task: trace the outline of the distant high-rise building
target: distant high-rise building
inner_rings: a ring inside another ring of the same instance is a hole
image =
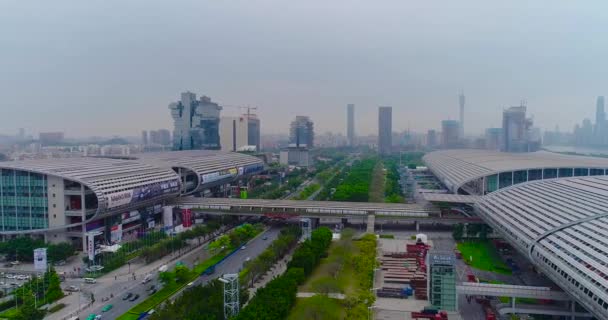
[[[260,131],[260,120],[253,116],[242,115],[244,116],[230,117],[221,117],[220,126],[220,135],[221,147],[223,151],[240,151],[249,146],[254,147],[257,152],[259,149],[259,143],[260,139],[259,135]]]
[[[532,125],[532,120],[526,118],[526,106],[522,104],[521,106],[510,107],[509,109],[503,111],[503,125],[502,129],[503,135],[502,134],[503,141],[502,146],[502,151],[509,152],[524,152],[535,151],[537,147],[534,147],[530,138],[530,133],[529,131]]]
[[[58,144],[62,143],[64,139],[64,133],[62,132],[43,132],[39,133],[39,140],[42,146],[46,146]]]
[[[464,115],[465,101],[465,97],[464,93],[461,93],[459,96],[459,116],[460,128],[459,133],[460,131],[460,136],[463,140],[464,136]]]
[[[171,142],[170,131],[166,129],[160,129],[158,130],[150,130],[149,133],[149,143],[155,145],[159,145],[166,146],[171,144]]]
[[[380,106],[378,113],[378,152],[381,154],[390,154],[392,149],[392,107],[388,106]]]
[[[502,136],[502,128],[487,128],[485,132],[485,148],[491,150],[501,150]]]
[[[18,140],[22,140],[25,139],[25,132],[24,128],[19,128],[18,132],[17,137]]]
[[[142,145],[146,146],[147,144],[148,146],[148,132],[145,130],[143,130],[142,133]],[[151,132],[152,134],[152,131]]]
[[[442,120],[442,147],[448,149],[452,148],[456,148],[460,146],[460,123],[455,120]]]
[[[260,119],[253,115],[248,115],[248,146],[256,146],[256,151],[261,151],[261,124]]]
[[[170,104],[169,107],[174,122],[173,147],[176,150],[184,150],[207,149],[216,150],[220,149],[219,127],[221,106],[211,101],[210,97],[202,96],[198,101],[195,94],[190,92],[185,92],[181,94],[181,100]]]
[[[291,122],[290,131],[290,144],[294,144],[298,147],[303,146],[310,148],[314,147],[314,124],[309,117],[305,116],[296,116],[295,120]]]
[[[437,133],[436,131],[431,129],[432,130],[428,130],[426,140],[427,147],[428,147],[432,148],[437,146],[438,145],[437,140]]]
[[[604,96],[598,96],[596,103],[596,118],[594,134],[595,139],[595,143],[600,144],[604,144],[606,141],[606,136],[607,132],[606,127],[606,115],[604,107]]]
[[[348,104],[347,107],[347,133],[348,145],[352,147],[353,146],[355,145],[355,134],[354,121],[355,105],[353,104]]]

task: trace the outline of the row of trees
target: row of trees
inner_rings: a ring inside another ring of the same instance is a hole
[[[319,262],[322,256],[326,256],[328,247],[331,243],[332,235],[330,230],[325,227],[321,227],[312,232],[311,239],[306,241],[295,251],[292,259],[288,265],[288,269],[285,274],[276,278],[268,283],[265,287],[258,290],[256,294],[245,308],[244,307],[236,318],[238,320],[271,319],[283,319],[287,317],[290,311],[295,304],[298,285],[302,284],[305,280],[307,276],[311,274],[314,268]]]
[[[252,260],[245,263],[245,267],[240,276],[241,282],[243,284],[251,283],[252,286],[258,278],[269,270],[277,261],[283,257],[296,245],[298,240],[301,235],[301,229],[297,226],[289,226],[281,231],[278,237],[273,241],[269,247],[262,252],[259,256]]]
[[[366,202],[369,200],[369,189],[373,170],[378,160],[376,157],[359,160],[353,163],[348,175],[336,189],[335,193],[333,195],[332,200],[337,201],[343,201]]]
[[[25,283],[14,291],[14,300],[12,302],[17,306],[16,313],[11,319],[24,320],[39,320],[44,319],[45,311],[38,308],[41,306],[56,301],[64,296],[60,286],[60,280],[54,268],[50,268],[42,277],[34,277],[29,281]]]
[[[213,235],[222,226],[216,221],[210,221],[204,225],[198,225],[191,229],[183,232],[171,237],[162,240],[152,246],[144,247],[141,252],[141,257],[148,263],[159,259],[173,252],[178,251],[187,246],[187,240],[194,239],[198,239],[199,245],[205,240]]]
[[[71,244],[66,242],[56,244],[46,243],[42,240],[24,236],[11,239],[0,243],[0,254],[6,255],[10,260],[14,260],[32,262],[33,260],[33,250],[37,248],[47,248],[47,259],[51,262],[55,262],[66,259],[75,254],[75,249]]]
[[[190,319],[219,320],[223,319],[223,284],[217,280],[213,280],[204,286],[197,286],[190,289],[187,294],[182,295],[172,302],[168,302],[152,316],[151,320],[172,319]],[[292,226],[282,230],[280,234],[262,254],[247,264],[245,270],[241,275],[241,286],[246,285],[251,278],[257,276],[263,269],[268,271],[270,261],[275,261],[279,259],[283,256],[296,244],[301,232],[299,227]],[[173,283],[184,284],[192,280],[193,272],[184,266],[178,266],[171,272],[163,272],[160,276],[162,282],[167,286]],[[243,304],[248,300],[248,290],[241,290],[240,302]],[[244,227],[245,230],[250,227]]]
[[[230,233],[221,236],[209,244],[209,250],[216,251],[226,249],[232,249],[236,248],[245,242],[252,238],[259,233],[264,229],[264,225],[259,223],[254,225],[247,223],[245,223],[233,229]]]
[[[393,159],[385,159],[384,163],[386,170],[385,195],[385,202],[394,203],[403,203],[404,200],[402,190],[400,184],[399,185],[400,175],[398,169],[398,163]]]

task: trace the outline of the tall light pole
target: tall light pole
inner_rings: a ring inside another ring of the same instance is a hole
[[[239,274],[225,274],[217,280],[224,284],[224,319],[227,320],[238,315],[239,311],[239,286],[238,282]]]

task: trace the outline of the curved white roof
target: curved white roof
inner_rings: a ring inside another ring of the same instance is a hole
[[[459,188],[468,182],[482,177],[496,174],[502,172],[507,172],[531,169],[554,168],[599,168],[604,169],[608,168],[608,158],[567,155],[543,151],[528,153],[507,153],[494,151],[470,149],[456,149],[431,152],[423,156],[423,161],[432,172],[451,190],[456,193]]]
[[[107,195],[157,183],[179,181],[179,177],[169,168],[160,167],[136,161],[104,158],[93,158],[83,157],[81,158],[68,158],[18,161],[12,162],[0,162],[0,169],[12,169],[32,172],[59,177],[81,183],[91,189],[97,195],[100,210],[105,209],[108,201]]]
[[[495,192],[485,196],[476,205],[476,210],[481,217],[521,251],[525,253],[543,272],[580,302],[587,309],[601,319],[608,319],[608,176],[594,176],[541,180],[519,184]]]
[[[172,167],[180,167],[188,169],[200,175],[224,170],[252,165],[263,165],[263,161],[253,156],[239,153],[229,152],[222,152],[207,150],[190,150],[188,151],[158,152],[152,153],[145,153],[134,155],[133,157],[143,162],[158,165]]]

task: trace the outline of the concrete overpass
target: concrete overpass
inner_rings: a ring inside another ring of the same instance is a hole
[[[402,204],[355,202],[315,201],[281,200],[247,199],[213,198],[183,197],[176,200],[173,204],[177,205],[183,208],[210,210],[216,210],[228,212],[253,213],[292,213],[304,216],[341,217],[365,217],[372,215],[379,217],[422,218],[427,218],[433,215],[439,215],[439,210],[433,207],[425,207],[415,204]]]

